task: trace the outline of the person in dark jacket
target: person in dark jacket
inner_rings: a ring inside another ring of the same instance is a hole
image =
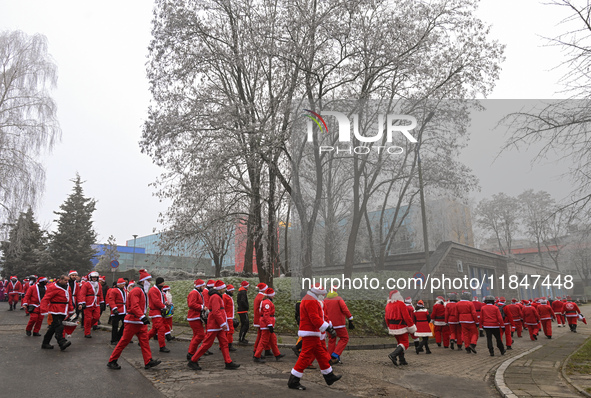
[[[237,296],[237,312],[239,316],[240,322],[240,327],[238,345],[247,345],[249,341],[245,339],[247,333],[249,329],[249,319],[248,315],[249,307],[248,296],[247,296],[249,284],[247,281],[242,281]]]

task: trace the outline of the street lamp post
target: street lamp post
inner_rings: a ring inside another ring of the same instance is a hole
[[[136,239],[138,235],[136,234],[135,234],[131,236],[135,237],[134,238],[133,256],[133,269],[135,269],[135,257],[136,243]]]

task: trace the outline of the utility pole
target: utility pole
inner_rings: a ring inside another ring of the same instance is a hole
[[[135,269],[135,257],[136,243],[136,239],[138,235],[136,234],[135,234],[131,236],[135,237],[134,238],[133,256],[133,269]]]

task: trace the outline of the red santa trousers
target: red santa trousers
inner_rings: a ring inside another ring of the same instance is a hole
[[[109,362],[117,360],[121,355],[122,352],[132,339],[135,334],[138,338],[144,360],[144,364],[148,363],[152,357],[148,336],[148,329],[147,325],[130,323],[126,323],[124,329],[122,337],[115,348],[109,360]]]
[[[188,321],[191,327],[193,332],[193,336],[190,343],[188,351],[193,356],[204,339],[205,335],[204,328],[201,320],[195,320],[193,321]]]
[[[221,330],[219,331],[208,331],[203,342],[197,351],[193,356],[191,360],[196,363],[200,358],[213,344],[216,337],[217,337],[219,344],[225,363],[229,363],[232,362],[229,352],[227,339],[227,335],[226,331]]]
[[[567,320],[569,325],[577,325],[578,315],[574,317],[566,317]]]
[[[329,335],[328,344],[328,353],[330,354],[334,353],[340,357],[340,356],[346,347],[348,343],[349,339],[349,335],[346,328],[345,327],[339,328],[334,329],[338,337],[333,337]],[[339,339],[337,344],[337,338]]]
[[[450,329],[448,325],[443,326],[439,326],[435,325],[434,328],[435,337],[436,341],[437,344],[441,344],[443,341],[443,345],[445,348],[449,347],[450,337]]]
[[[30,318],[28,323],[26,327],[26,331],[31,331],[31,330],[35,333],[39,333],[39,332],[41,328],[44,317],[44,316],[37,312],[33,312],[31,313],[30,314]]]
[[[92,326],[97,323],[100,318],[100,310],[99,306],[94,306],[92,307],[86,307],[84,310],[84,335],[91,335]]]
[[[301,378],[305,369],[316,359],[319,365],[322,374],[325,375],[332,372],[332,368],[329,362],[330,358],[324,340],[314,336],[307,336],[302,338],[302,348],[298,359],[291,372],[292,375]]]
[[[541,320],[542,327],[545,335],[546,336],[551,337],[552,335],[552,320],[550,319]]]
[[[233,323],[233,319],[228,319],[228,321],[229,331],[225,332],[227,333],[227,337],[226,335],[229,344],[232,344],[234,340],[233,339],[233,335],[235,330],[234,327]]]
[[[163,318],[163,322],[165,330],[165,334],[170,334],[172,330],[172,317],[167,317],[169,318]]]
[[[503,339],[503,335],[505,338],[505,343],[508,347],[512,346],[513,338],[512,340],[511,333],[511,325],[505,325],[505,327],[500,329],[501,336],[501,340]]]
[[[253,350],[253,352],[256,351],[257,348],[260,341],[261,336],[261,332],[260,327],[257,327],[257,335]],[[268,345],[263,349],[268,350],[270,350],[271,349],[269,345]]]
[[[463,339],[462,341],[462,336],[461,325],[459,324],[451,324],[449,325],[450,331],[450,339],[455,340],[457,344],[458,345],[462,345]]]
[[[166,326],[164,322],[164,318],[160,317],[155,317],[151,319],[153,325],[148,334],[148,339],[152,339],[157,334],[158,338],[159,347],[163,347],[166,346],[165,334],[166,330]]]
[[[467,345],[472,344],[476,345],[478,340],[478,334],[479,334],[477,325],[474,323],[461,323],[461,331],[462,335],[461,340],[458,341],[458,346],[463,341]]]
[[[561,314],[555,314],[555,315],[557,322],[558,325],[565,325],[566,323],[565,316]]]
[[[537,335],[539,331],[539,324],[533,325],[526,324],[527,327],[529,332],[529,335],[531,340],[535,340],[534,335]]]
[[[15,307],[18,302],[19,302],[20,294],[18,293],[9,293],[8,296],[8,301],[9,305],[15,304]]]
[[[275,357],[281,354],[277,345],[277,338],[275,333],[271,333],[268,329],[264,330],[261,330],[261,337],[259,343],[255,352],[255,357],[260,358],[260,357],[265,347],[270,347]]]
[[[522,325],[521,321],[514,321],[514,325],[512,328],[517,334],[518,337],[522,337]]]
[[[402,345],[406,351],[409,347],[409,335],[406,333],[399,335],[395,335],[398,345]]]

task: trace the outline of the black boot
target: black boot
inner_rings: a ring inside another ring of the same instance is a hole
[[[397,358],[404,350],[404,348],[403,347],[399,345],[393,352],[388,355],[388,356],[396,367],[397,365],[398,367]]]
[[[470,346],[469,346],[471,350],[471,352],[475,354],[477,353],[475,349],[476,347],[476,345],[474,344],[470,344]]]
[[[402,365],[408,365],[408,363],[405,359],[405,354],[403,349],[403,351],[399,356],[401,366]]]
[[[166,341],[171,341],[172,339],[172,338],[171,334],[166,334],[165,337]]]
[[[450,349],[453,350],[454,350],[454,348],[455,340],[451,339],[453,340],[450,340]]]
[[[197,362],[189,361],[188,363],[188,367],[194,370],[202,370],[202,369],[199,365],[198,360]]]
[[[67,340],[63,340],[59,345],[61,351],[63,351],[71,345],[71,342]]]
[[[457,350],[461,351],[459,350],[462,350],[462,344],[458,344],[457,349]]]
[[[297,377],[292,374],[289,379],[288,382],[288,386],[290,389],[305,390],[306,388],[300,384],[300,378]]]
[[[230,352],[234,352],[238,350],[237,349],[233,347],[233,343],[229,343],[231,344],[228,344],[228,348]]]
[[[485,337],[484,330],[480,329],[479,333],[479,337]]]
[[[118,365],[117,360],[115,360],[108,363],[107,366],[109,369],[118,370],[122,368],[120,367],[122,366]]]
[[[13,306],[14,305],[10,304],[10,307],[8,311],[13,311]]]
[[[429,348],[429,346],[425,346],[426,355],[427,354],[431,354],[431,352]]]
[[[577,330],[577,324],[574,324],[573,327],[573,332],[576,333],[577,333],[576,328]]]
[[[225,369],[228,370],[234,370],[239,368],[240,366],[240,365],[233,362],[230,362],[225,364]]]
[[[492,350],[489,351],[490,355],[490,356],[494,356],[494,351]]]
[[[437,346],[440,347],[441,347],[441,343],[437,343]]]
[[[335,375],[334,372],[330,372],[329,374],[323,376],[326,382],[329,386],[333,384],[337,381],[341,379],[342,375]]]
[[[32,334],[33,333],[29,330],[26,330],[26,334],[27,336],[31,336]]]
[[[265,363],[265,360],[264,360],[259,357],[257,357],[255,356],[253,360],[256,363]]]
[[[264,352],[264,356],[266,357],[268,356],[272,356],[272,351],[270,350],[265,350]]]
[[[159,360],[154,360],[151,358],[148,363],[146,363],[144,368],[147,369],[149,369],[156,366],[160,364],[162,362]]]

